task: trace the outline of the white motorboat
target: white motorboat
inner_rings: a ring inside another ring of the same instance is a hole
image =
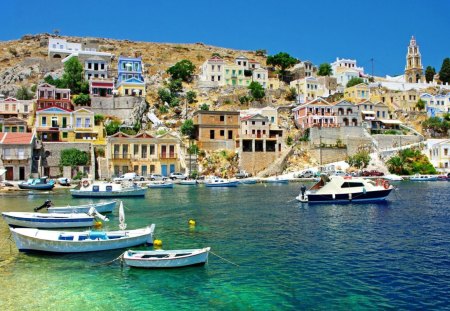
[[[103,183],[97,182],[91,183],[87,180],[84,180],[79,190],[71,189],[70,191],[73,197],[80,197],[99,198],[122,197],[126,197],[145,196],[147,188],[143,188],[135,184],[128,186],[123,186],[122,184],[110,183]]]
[[[34,211],[37,211],[45,207],[49,213],[88,213],[93,206],[98,213],[111,213],[115,209],[117,201],[113,201],[92,203],[81,205],[54,206],[50,200],[44,201],[44,204],[35,208]]]
[[[173,182],[165,181],[154,181],[156,182],[152,182],[147,185],[148,188],[172,188],[174,187],[174,183]]]
[[[436,181],[438,180],[438,176],[436,175],[425,175],[417,174],[415,175],[410,177],[409,180],[412,181]]]
[[[277,177],[268,178],[263,181],[267,183],[282,184],[287,184],[289,181],[289,179],[276,176]]]
[[[298,201],[306,203],[338,203],[382,201],[388,196],[393,189],[393,186],[386,180],[378,179],[374,181],[357,177],[345,176],[333,176],[329,177],[323,174],[320,181],[313,186],[307,191],[305,186],[302,186],[300,194],[296,198]]]
[[[132,247],[143,244],[153,244],[153,235],[155,224],[143,228],[132,230],[106,231],[91,231],[93,230],[78,232],[56,231],[28,228],[10,228],[13,237],[17,247],[21,252],[36,251],[58,253],[72,253],[101,251]]]
[[[194,179],[190,179],[188,180],[181,180],[179,181],[179,185],[197,185],[197,181]]]
[[[245,178],[241,179],[238,181],[242,184],[255,184],[259,181],[257,179],[253,178]]]
[[[206,187],[236,187],[238,186],[239,182],[238,180],[232,180],[220,178],[212,178],[210,179],[205,181],[205,183],[204,183]]]
[[[403,177],[402,177],[398,175],[392,174],[387,175],[383,176],[383,178],[391,181],[402,181],[404,180]]]
[[[126,264],[132,267],[147,268],[174,268],[198,265],[203,265],[207,262],[210,249],[210,246],[202,249],[169,250],[139,251],[128,250],[123,254],[123,258]]]

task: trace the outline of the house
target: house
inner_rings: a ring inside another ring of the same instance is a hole
[[[72,111],[74,107],[71,101],[70,89],[59,89],[54,86],[47,83],[42,83],[37,88],[37,96],[36,94],[37,101],[37,105],[36,110],[38,110],[53,107],[58,107],[67,110]]]
[[[289,71],[292,78],[292,80],[297,80],[302,79],[307,77],[311,77],[315,76],[317,71],[317,67],[313,65],[313,63],[309,61],[302,61],[292,67]]]
[[[359,102],[363,100],[369,100],[370,98],[370,91],[369,86],[365,83],[359,83],[361,84],[353,85],[355,86],[345,88],[344,95],[344,99],[351,102],[355,103]]]
[[[361,125],[361,117],[358,106],[346,100],[344,99],[332,104],[333,108],[332,110],[337,117],[337,122],[341,127],[344,126],[349,127],[347,126],[355,127]]]
[[[67,41],[67,40],[60,38],[49,38],[48,45],[48,56],[51,58],[57,59],[61,59],[66,57],[72,54],[72,53],[82,51],[82,47],[81,43],[72,43]]]
[[[238,64],[233,64],[231,65],[227,65],[223,68],[225,68],[224,73],[225,85],[238,86],[245,86],[245,87],[249,86],[249,85],[251,81],[251,77],[249,76],[245,76],[246,71],[245,67],[237,65]],[[219,85],[221,85],[220,82]]]
[[[88,81],[92,78],[107,78],[109,77],[109,73],[110,61],[108,61],[100,57],[96,56],[89,58],[85,60],[84,65],[84,78],[87,82]]]
[[[5,99],[0,99],[0,118],[5,118],[17,117],[23,119],[27,119],[29,115],[33,109],[33,100],[19,100],[13,97],[9,97]]]
[[[239,151],[239,164],[240,168],[245,170],[254,174],[266,168],[278,158],[285,147],[283,136],[283,130],[276,125],[270,122],[269,117],[259,114],[247,115],[241,119],[241,126],[239,135],[236,139],[236,146]]]
[[[72,119],[71,124],[67,132],[68,134],[67,138],[68,142],[91,142],[95,145],[102,145],[106,144],[105,135],[104,131],[103,124],[95,124],[94,112],[85,108],[81,108],[72,112]]]
[[[389,112],[389,108],[385,103],[379,102],[374,103],[368,100],[356,104],[359,108],[360,115],[361,121],[365,123],[367,128],[371,129],[372,131],[376,130],[377,131],[385,129],[390,129],[402,123],[393,122],[395,123],[390,122],[391,117]]]
[[[299,102],[302,103],[314,100],[319,97],[324,96],[324,89],[319,82],[317,78],[313,77],[307,77],[301,79],[295,80],[290,82],[290,87],[296,88],[299,98]]]
[[[179,158],[180,152],[180,139],[171,133],[167,133],[158,136],[147,132],[142,132],[135,135],[130,135],[120,132],[107,137],[107,143],[106,154],[110,176],[117,176],[129,172],[135,172],[140,175],[145,176],[155,173],[167,176],[174,172],[178,172],[182,169]]]
[[[442,172],[446,172],[446,173],[450,172],[450,140],[446,139],[447,140],[434,140],[429,145],[427,149],[427,156],[429,157],[430,161],[436,169]]]
[[[224,75],[225,73],[225,61],[221,57],[217,56],[213,56],[207,60],[203,63],[201,69],[201,73],[199,77],[199,80],[207,83],[214,87],[216,87],[225,85]]]
[[[0,168],[6,170],[6,173],[1,178],[10,181],[25,180],[30,178],[33,159],[33,152],[35,141],[35,137],[34,133],[16,133],[9,132],[5,133],[0,133],[0,153],[1,157],[0,162]]]
[[[98,78],[90,78],[89,83],[89,88],[90,96],[95,97],[109,97],[113,96],[115,87],[114,84],[114,79]]]
[[[252,81],[257,82],[262,85],[263,88],[267,88],[268,84],[268,71],[265,69],[260,67],[256,67],[252,72]]]
[[[428,93],[422,93],[419,98],[425,102],[425,107],[428,117],[441,117],[445,114],[450,112],[450,93],[442,94],[432,95]]]
[[[373,101],[380,101],[396,110],[413,111],[417,110],[416,104],[420,98],[420,92],[415,89],[393,90],[388,89],[379,85],[371,84],[370,87],[370,99]]]
[[[194,112],[193,120],[195,129],[195,138],[198,142],[197,146],[201,149],[213,151],[223,149],[235,149],[235,141],[239,133],[240,126],[239,115],[240,113],[236,111],[204,111],[201,110]]]
[[[260,108],[252,108],[245,110],[240,110],[240,117],[241,119],[248,116],[255,115],[259,114],[269,119],[269,123],[277,126],[278,124],[278,110],[275,108],[267,106],[268,107]]]
[[[11,118],[0,119],[1,128],[0,132],[24,132],[22,133],[28,132],[28,123],[26,120],[16,117],[9,117]]]
[[[120,96],[144,96],[145,98],[146,93],[143,72],[143,63],[141,58],[134,58],[124,57],[120,56],[118,62],[118,71],[117,90]]]

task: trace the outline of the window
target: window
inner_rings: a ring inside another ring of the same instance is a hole
[[[444,148],[444,156],[448,156],[448,148]]]
[[[359,182],[344,182],[341,187],[342,188],[347,188],[360,187],[364,187],[364,184]]]
[[[8,111],[9,109],[9,104],[5,104],[5,111]]]
[[[155,145],[151,144],[153,145],[148,146],[150,147],[149,151],[150,155],[155,155]]]
[[[230,130],[228,132],[228,139],[233,139],[233,132],[234,131]]]
[[[105,64],[103,63],[100,64],[100,69],[103,70],[105,69]]]
[[[215,131],[214,130],[210,130],[210,139],[215,139]]]
[[[62,132],[62,137],[63,139],[67,139],[68,135],[68,133],[66,132]]]
[[[147,159],[147,145],[142,145],[141,148],[141,158],[145,159],[146,157]]]
[[[80,118],[76,118],[76,127],[78,128],[82,126],[82,119]]]
[[[28,105],[24,105],[24,112],[28,112]]]
[[[211,76],[211,81],[215,81],[215,77],[213,76]]]
[[[51,120],[51,126],[54,127],[58,127],[58,117],[52,117]]]
[[[85,128],[90,128],[91,126],[91,121],[90,123],[91,119],[89,118],[85,118]]]
[[[224,122],[225,117],[222,115],[220,117],[220,121],[223,122]]]
[[[220,130],[220,136],[224,136],[225,135],[225,131],[224,130]]]
[[[133,147],[134,153],[133,151],[134,155],[134,156],[138,156],[139,152],[139,146],[138,144],[134,144]]]
[[[16,110],[16,104],[12,104],[12,111],[15,112]]]
[[[252,121],[252,125],[255,125],[255,121]]]
[[[264,122],[263,120],[262,125],[265,125],[265,121]]]
[[[215,67],[214,65],[211,65],[211,71],[214,71]]]

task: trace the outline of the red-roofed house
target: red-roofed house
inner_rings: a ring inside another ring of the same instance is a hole
[[[5,174],[0,177],[4,180],[26,180],[31,174],[33,150],[34,149],[35,137],[34,133],[18,133],[8,132],[6,133],[0,133],[0,168],[7,170]]]

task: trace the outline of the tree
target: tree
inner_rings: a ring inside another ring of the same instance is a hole
[[[181,92],[183,89],[182,84],[182,80],[180,79],[170,79],[169,84],[168,82],[168,87],[171,93],[171,94],[175,94]]]
[[[425,72],[426,83],[427,82],[432,82],[434,78],[435,73],[436,75],[435,68],[433,68],[435,67],[427,66]]]
[[[45,82],[54,86],[57,88],[67,88],[67,86],[64,80],[56,78],[55,80],[51,75],[49,75],[44,78],[44,80]]]
[[[104,122],[105,118],[103,115],[99,114],[95,114],[94,117],[94,121],[95,125],[99,125]]]
[[[425,104],[426,104],[424,100],[420,99],[419,99],[416,104],[415,106],[418,110],[422,111],[421,110],[425,109]]]
[[[164,102],[169,103],[171,102],[172,96],[169,90],[165,88],[161,88],[159,89],[158,90],[158,96],[161,102],[164,103]]]
[[[60,164],[62,166],[69,166],[74,167],[88,164],[89,162],[89,157],[87,152],[79,150],[75,148],[69,148],[71,149],[66,149],[61,151]]]
[[[83,106],[87,106],[89,105],[91,100],[89,95],[85,94],[80,94],[76,96],[75,96],[73,101],[76,105]]]
[[[250,83],[250,84],[248,87],[250,90],[252,97],[257,100],[261,100],[265,95],[265,91],[261,84],[257,82],[254,81]]]
[[[108,136],[110,136],[118,132],[121,124],[121,122],[117,120],[113,120],[111,121],[105,125],[105,129]]]
[[[188,91],[186,94],[186,98],[189,104],[191,104],[195,102],[196,102],[196,97],[197,95],[195,91]]]
[[[323,63],[321,64],[320,65],[317,74],[319,76],[330,76],[334,73],[333,72],[331,65],[328,63]]]
[[[348,156],[346,161],[350,166],[355,167],[359,169],[365,168],[369,163],[370,161],[370,156],[369,152],[365,150],[361,150],[352,156]]]
[[[292,101],[296,100],[297,96],[297,91],[295,87],[290,87],[288,92],[285,98],[287,99],[285,100]]]
[[[195,129],[194,124],[192,119],[188,119],[184,121],[180,128],[180,130],[182,134],[187,136],[191,139],[193,138]]]
[[[168,69],[167,71],[171,76],[173,80],[181,79],[182,81],[189,82],[192,80],[192,76],[195,71],[195,65],[190,61],[185,59],[178,62],[173,66]]]
[[[72,56],[64,65],[64,73],[62,79],[65,83],[67,88],[70,88],[73,94],[77,94],[81,93],[81,87],[83,80],[83,67],[78,58]]]
[[[280,70],[280,74],[284,75],[287,69],[298,63],[298,59],[294,58],[287,53],[283,52],[279,52],[278,54],[270,56],[267,57],[266,64],[268,65],[272,65],[279,68]]]
[[[442,83],[450,83],[450,58],[445,58],[443,61],[441,68],[439,72],[439,78]]]
[[[21,86],[18,90],[16,94],[16,98],[20,100],[29,100],[33,98],[33,94],[30,92],[26,86]]]
[[[351,78],[348,82],[346,86],[348,88],[359,84],[364,83],[363,79],[355,77],[354,77],[352,78]]]
[[[205,111],[209,111],[209,105],[205,103],[204,103],[200,106],[200,110]]]

